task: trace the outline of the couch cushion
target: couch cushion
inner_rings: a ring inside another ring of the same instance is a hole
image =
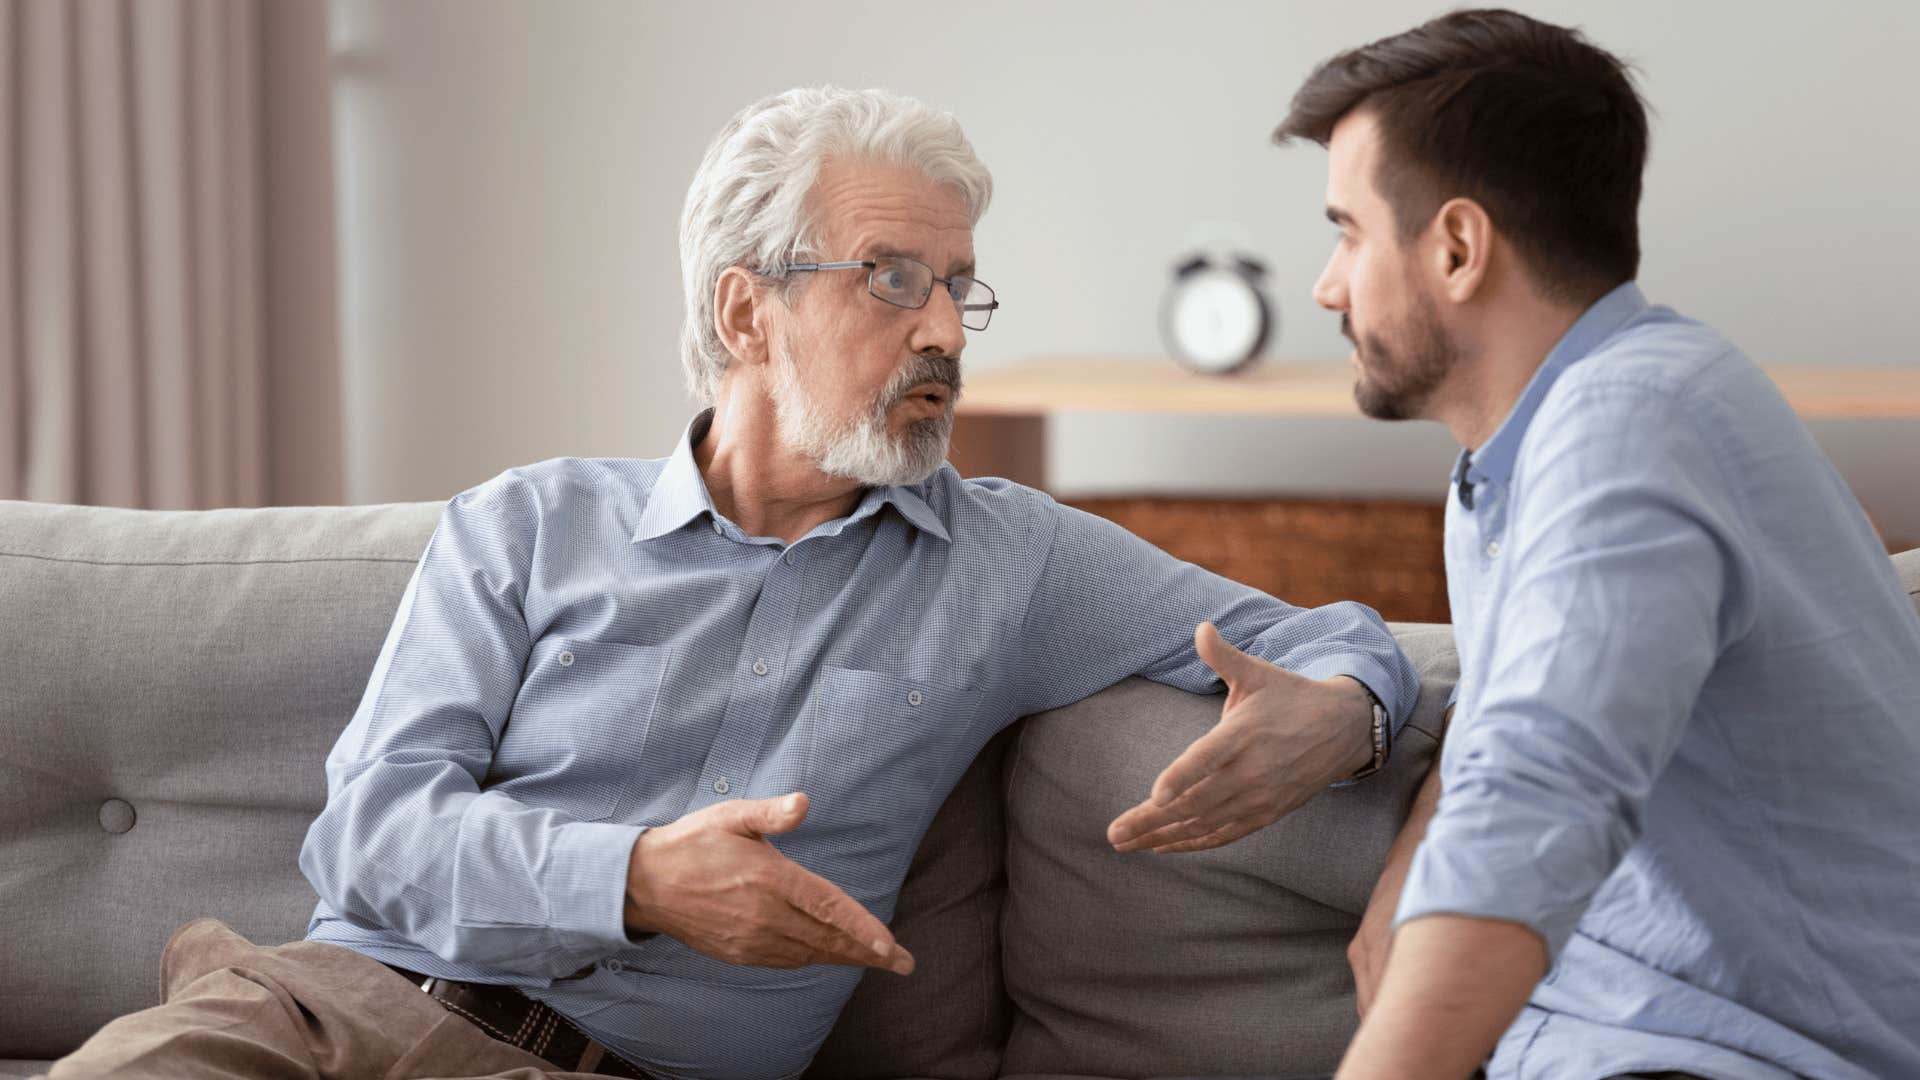
[[[1396,633],[1422,675],[1422,701],[1398,740],[1389,769],[1356,787],[1328,791],[1266,830],[1214,851],[1182,855],[1118,854],[1104,841],[1107,823],[1145,795],[1160,769],[1217,721],[1222,698],[1199,697],[1140,679],[1026,722],[1008,766],[1009,896],[1003,931],[1008,991],[1017,1009],[1003,1071],[1117,1076],[1298,1074],[1332,1070],[1356,1025],[1353,985],[1344,953],[1391,843],[1433,758],[1441,715],[1456,672],[1449,628],[1402,625]]]
[[[7,687],[0,701],[0,1006],[0,1056],[59,1056],[114,1016],[155,1002],[160,948],[176,927],[197,916],[216,915],[257,941],[299,938],[315,900],[295,861],[305,829],[324,801],[323,759],[357,703],[406,581],[437,518],[437,505],[169,513],[6,502],[0,506],[0,649],[7,660]]]

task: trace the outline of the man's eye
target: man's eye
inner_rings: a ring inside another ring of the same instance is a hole
[[[881,279],[882,287],[897,292],[904,291],[907,281],[905,273],[899,269],[895,269],[884,272]]]

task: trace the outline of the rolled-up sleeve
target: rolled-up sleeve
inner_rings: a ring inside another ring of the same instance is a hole
[[[1749,628],[1751,574],[1732,538],[1742,534],[1741,503],[1711,442],[1674,398],[1638,385],[1568,386],[1535,417],[1513,484],[1516,498],[1504,543],[1505,575],[1486,601],[1482,673],[1463,695],[1443,754],[1440,807],[1412,864],[1395,922],[1444,913],[1503,919],[1533,928],[1556,959],[1597,890],[1639,836],[1648,795],[1678,747],[1702,686],[1721,652]]]
[[[539,501],[530,486],[509,473],[450,502],[404,595],[360,706],[327,760],[328,802],[306,835],[299,864],[323,900],[345,916],[389,928],[450,961],[479,962],[546,978],[567,974],[627,944],[623,918],[626,870],[640,828],[574,820],[552,809],[529,806],[481,787],[517,695],[530,646],[524,604],[532,550],[539,535]]]
[[[1213,621],[1225,640],[1278,666],[1318,680],[1346,674],[1365,684],[1382,701],[1398,729],[1414,707],[1419,691],[1418,675],[1376,611],[1350,600],[1312,608],[1298,607],[1174,557],[1105,519],[1047,500],[1040,503],[1033,553],[1031,602],[1023,637],[1021,686],[1028,692],[1020,711],[1035,712],[1073,702],[1135,674],[1200,694],[1219,691],[1219,679],[1197,654],[1192,633],[1199,622]]]

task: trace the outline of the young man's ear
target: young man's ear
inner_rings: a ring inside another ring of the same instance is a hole
[[[748,366],[766,364],[770,354],[765,306],[776,299],[754,274],[742,267],[734,266],[723,271],[715,284],[714,318],[716,334],[735,362]]]
[[[1436,243],[1433,250],[1433,266],[1443,293],[1456,303],[1465,302],[1476,294],[1485,280],[1493,242],[1493,228],[1486,210],[1472,199],[1456,198],[1444,204],[1436,214],[1433,226]]]

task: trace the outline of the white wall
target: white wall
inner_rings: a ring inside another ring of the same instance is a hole
[[[689,414],[675,352],[679,301],[674,227],[685,186],[711,134],[746,101],[805,81],[887,86],[957,112],[997,179],[998,195],[976,238],[982,272],[1007,305],[966,354],[979,371],[1038,355],[1156,355],[1154,312],[1171,263],[1204,222],[1268,261],[1285,322],[1279,356],[1342,357],[1336,319],[1312,308],[1309,292],[1332,238],[1322,216],[1324,155],[1315,148],[1274,149],[1266,138],[1310,66],[1339,49],[1406,28],[1443,9],[1437,4],[981,2],[959,5],[811,1],[805,4],[333,0],[350,501],[444,497],[513,464],[561,454],[665,454]],[[1787,5],[1634,3],[1522,3],[1540,17],[1582,25],[1600,43],[1637,61],[1656,114],[1643,217],[1644,285],[1652,297],[1717,325],[1764,363],[1920,364],[1920,298],[1909,260],[1920,247],[1920,146],[1910,81],[1920,4]],[[1062,422],[1050,466],[1061,491],[1357,491],[1437,497],[1453,445],[1438,426],[1105,417]],[[1920,539],[1920,422],[1817,425],[1817,433],[1888,531]]]

